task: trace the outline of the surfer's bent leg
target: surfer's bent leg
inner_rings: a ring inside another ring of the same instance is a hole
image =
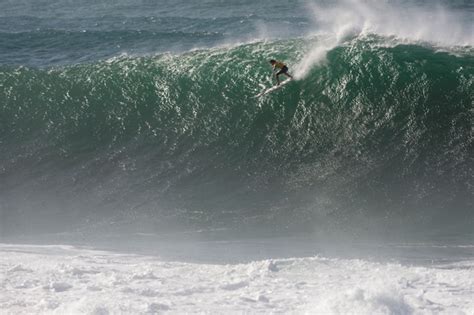
[[[289,67],[285,66],[276,74],[277,83],[278,85],[280,84],[279,77],[277,77],[281,74],[283,74],[290,78],[291,78],[293,77],[286,72],[288,72],[288,68]]]
[[[283,74],[287,75],[288,68],[285,65],[276,75],[277,82],[278,86],[280,84],[279,75]]]

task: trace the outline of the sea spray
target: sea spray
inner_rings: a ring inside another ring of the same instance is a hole
[[[377,1],[343,0],[336,3],[326,4],[319,4],[315,2],[308,3],[308,11],[312,12],[313,36],[321,37],[306,53],[296,66],[296,78],[303,78],[307,76],[312,67],[323,63],[326,59],[326,53],[335,47],[359,36],[376,34],[387,38],[394,38],[393,46],[402,41],[424,43],[441,47],[462,46],[474,46],[474,34],[471,27],[465,25],[469,20],[469,12],[453,12],[438,4],[431,7],[421,7],[393,2]],[[390,41],[385,41],[384,45],[390,45]]]

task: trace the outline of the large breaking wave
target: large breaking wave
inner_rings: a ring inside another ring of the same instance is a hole
[[[150,57],[120,57],[96,63],[44,69],[1,66],[0,71],[0,162],[2,231],[5,235],[30,231],[61,231],[86,227],[98,230],[114,227],[145,230],[160,230],[171,224],[208,229],[257,226],[263,229],[310,231],[314,229],[365,229],[377,226],[400,228],[428,226],[438,230],[468,229],[474,218],[472,211],[472,133],[474,58],[470,46],[441,51],[427,45],[407,44],[387,44],[391,39],[367,34],[347,40],[328,50],[325,62],[307,69],[300,79],[265,97],[254,98],[264,87],[273,84],[269,69],[268,58],[284,59],[290,66],[301,62],[321,38],[280,40],[193,51],[178,55],[162,54]]]

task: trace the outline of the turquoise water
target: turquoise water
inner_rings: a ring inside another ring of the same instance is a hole
[[[1,232],[4,236],[33,232],[96,231],[165,231],[174,230],[277,231],[281,233],[382,233],[397,235],[471,234],[474,217],[472,210],[472,129],[474,66],[473,39],[468,27],[474,10],[470,3],[443,4],[434,9],[422,3],[394,2],[386,8],[366,2],[343,2],[337,5],[303,1],[259,2],[251,1],[187,3],[177,1],[103,2],[19,2],[0,4],[0,78],[0,164]],[[273,58],[286,61],[297,80],[262,98],[254,96],[273,84],[268,60]],[[413,15],[436,17],[435,22],[425,21],[426,28],[406,24]],[[384,18],[384,10],[391,10],[390,19]]]

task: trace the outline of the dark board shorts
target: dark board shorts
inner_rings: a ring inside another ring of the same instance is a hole
[[[288,68],[289,67],[285,66],[276,74],[279,75],[285,73],[287,73],[288,69]]]

